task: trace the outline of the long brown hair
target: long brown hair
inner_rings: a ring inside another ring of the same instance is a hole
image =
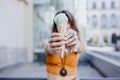
[[[68,23],[70,23],[71,29],[75,30],[77,33],[79,39],[80,39],[79,32],[78,28],[77,27],[76,22],[73,15],[68,11],[66,10],[61,10],[63,11],[58,11],[55,15],[55,16],[60,13],[64,13],[68,18]],[[53,20],[52,32],[58,32],[57,26]]]

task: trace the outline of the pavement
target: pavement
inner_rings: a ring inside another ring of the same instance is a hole
[[[19,64],[15,66],[10,67],[0,70],[0,78],[4,77],[7,78],[47,78],[46,65],[45,64],[35,63],[28,63],[24,64]],[[78,68],[78,76],[81,78],[97,78],[95,77],[99,78],[102,78],[102,76],[92,67],[88,64],[84,65],[79,65]]]

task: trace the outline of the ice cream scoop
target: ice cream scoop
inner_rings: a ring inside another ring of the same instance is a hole
[[[67,16],[63,13],[60,13],[54,17],[54,22],[56,23],[58,30],[59,33],[64,34],[66,31],[67,26],[66,28],[66,26],[68,22],[68,20]]]
[[[64,13],[60,13],[58,14],[54,17],[54,21],[57,26],[58,32],[64,35],[65,34],[67,29],[68,18]],[[63,46],[63,51],[62,49],[61,57],[64,58],[64,54],[65,46]]]

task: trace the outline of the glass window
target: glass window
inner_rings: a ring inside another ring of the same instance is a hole
[[[96,3],[94,2],[92,6],[93,6],[93,9],[96,9]]]
[[[111,4],[111,8],[115,8],[115,2],[112,1]]]
[[[107,16],[106,15],[102,15],[101,18],[101,27],[105,28],[106,26],[107,28]]]
[[[105,9],[106,8],[105,3],[106,2],[102,2],[102,9]]]
[[[97,17],[98,16],[94,15],[92,17],[92,26],[95,27],[97,26]]]
[[[112,27],[116,27],[117,25],[117,18],[115,14],[112,14],[111,17],[111,25]]]

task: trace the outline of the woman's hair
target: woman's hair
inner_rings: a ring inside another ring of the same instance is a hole
[[[68,18],[68,22],[70,25],[71,29],[75,30],[77,33],[79,39],[80,39],[79,36],[79,31],[76,25],[76,22],[73,15],[68,11],[67,10],[63,10],[58,12],[55,14],[55,16],[60,13],[64,13]],[[52,32],[58,32],[57,26],[53,20]]]

